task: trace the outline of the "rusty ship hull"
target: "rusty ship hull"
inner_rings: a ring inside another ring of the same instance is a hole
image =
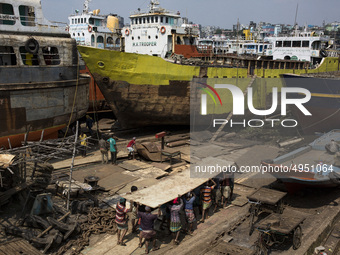
[[[18,26],[18,31],[3,31],[0,35],[0,72],[1,76],[0,87],[0,149],[20,146],[24,140],[25,134],[28,141],[43,139],[54,138],[58,135],[58,131],[73,122],[85,115],[89,105],[89,87],[90,77],[86,75],[80,75],[78,54],[75,40],[70,38],[67,32],[62,29],[45,27],[35,30],[34,26],[21,27],[19,23],[12,26]],[[39,17],[39,2],[34,13]],[[0,30],[8,27],[0,24]],[[33,31],[27,32],[26,27]],[[13,6],[14,11],[19,7]]]
[[[279,78],[281,74],[288,73],[324,72],[330,70],[338,70],[338,59],[334,58],[331,64],[321,64],[319,68],[310,70],[296,67],[305,63],[294,61],[281,61],[286,64],[274,65],[274,61],[264,61],[251,60],[242,62],[242,67],[238,68],[227,66],[207,66],[178,64],[169,62],[159,57],[139,54],[113,51],[82,46],[78,46],[79,51],[105,98],[121,125],[126,128],[156,125],[190,125],[190,85],[193,78],[198,77],[210,79],[221,78],[241,79],[245,81],[251,76],[255,75],[260,78]],[[232,99],[227,100],[226,112],[232,111]],[[282,86],[280,79],[271,79],[277,88]],[[258,90],[261,97],[265,97],[259,85]],[[241,88],[243,90],[248,86],[246,81]],[[258,103],[266,101],[258,99]],[[270,93],[269,88],[266,93]],[[283,67],[277,69],[274,67]]]
[[[39,140],[43,134],[43,139],[56,138],[57,131],[63,128],[70,123],[85,115],[88,107],[88,99],[89,95],[88,78],[81,78],[78,80],[56,81],[22,84],[0,84],[0,146],[6,148],[20,146],[26,134],[28,140]],[[74,107],[74,99],[77,103]]]

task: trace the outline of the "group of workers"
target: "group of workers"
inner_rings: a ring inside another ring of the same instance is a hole
[[[103,136],[99,141],[99,145],[102,157],[102,163],[108,163],[109,160],[108,155],[108,151],[110,151],[111,159],[111,163],[116,165],[117,163],[117,151],[118,153],[115,136],[113,134],[113,136],[106,140],[103,139]],[[127,148],[129,159],[132,159],[134,156],[135,147],[136,143],[136,137],[133,137],[131,141],[128,143]]]
[[[174,244],[179,245],[180,231],[191,235],[194,229],[193,226],[195,221],[202,223],[208,218],[210,207],[215,213],[218,207],[225,208],[231,201],[233,189],[233,174],[220,174],[223,176],[211,179],[204,184],[191,191],[183,196],[180,195],[172,201],[158,207],[158,213],[152,214],[153,209],[147,206],[144,206],[130,200],[130,206],[127,205],[127,200],[121,197],[116,206],[116,217],[115,221],[117,225],[118,233],[117,245],[126,246],[123,240],[128,230],[128,222],[131,221],[132,233],[139,231],[139,248],[145,243],[145,253],[149,253],[149,246],[152,241],[152,250],[160,249],[156,245],[156,237],[157,233],[154,226],[157,219],[161,220],[159,230],[164,230],[163,226],[166,222],[167,229],[172,233],[172,240]],[[135,192],[138,188],[132,185],[131,192]],[[200,222],[197,220],[201,214]],[[131,211],[130,220],[128,215]],[[143,244],[143,239],[145,240]]]
[[[102,136],[99,141],[99,145],[102,157],[102,163],[108,163],[109,159],[108,154],[108,152],[110,152],[111,160],[112,164],[117,164],[117,152],[118,152],[116,144],[116,138],[113,134],[109,139],[105,140],[104,140]],[[80,150],[82,157],[86,157],[87,146],[88,142],[88,136],[84,133],[86,132],[81,131],[79,136],[80,144],[81,145]],[[128,156],[129,160],[134,158],[134,154],[136,142],[136,137],[132,137],[134,138],[129,142],[127,146]],[[92,128],[94,121],[89,115],[86,115],[86,126],[89,131],[91,137],[93,133]]]

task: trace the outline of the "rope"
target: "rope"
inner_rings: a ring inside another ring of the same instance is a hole
[[[79,58],[79,54],[77,60],[77,73],[76,88],[74,96],[72,108],[69,120],[66,131],[63,138],[62,142],[62,144],[67,135],[69,128],[70,125],[72,120],[73,114],[73,113],[75,106],[77,94],[79,82],[79,62],[80,64]]]

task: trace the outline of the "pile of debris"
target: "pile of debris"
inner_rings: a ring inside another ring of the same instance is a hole
[[[43,254],[49,252],[62,255],[66,252],[70,254],[80,254],[81,250],[89,245],[89,239],[92,234],[99,234],[104,233],[115,234],[117,230],[115,219],[115,211],[113,208],[101,209],[97,207],[92,207],[93,203],[86,201],[77,202],[71,207],[79,213],[71,215],[70,211],[60,218],[58,220],[51,216],[43,217],[35,215],[28,215],[19,226],[8,226],[4,229],[6,234],[9,235],[18,236],[30,242],[35,247],[43,250]],[[59,207],[58,211],[62,211]]]

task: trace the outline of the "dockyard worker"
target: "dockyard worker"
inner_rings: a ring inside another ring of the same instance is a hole
[[[116,140],[114,139],[114,135],[111,135],[113,136],[106,141],[109,142],[110,146],[110,148],[111,160],[112,164],[117,164],[117,153]]]
[[[81,133],[79,137],[81,146],[81,153],[82,157],[86,157],[86,153],[87,141],[87,137],[85,133],[81,131]]]
[[[169,205],[170,212],[171,216],[170,223],[170,230],[173,234],[174,240],[173,238],[173,243],[177,245],[179,244],[179,236],[182,226],[179,213],[183,206],[183,202],[179,195],[176,199],[173,200],[172,205]]]
[[[228,202],[231,201],[231,180],[230,176],[226,175],[221,184],[222,198],[222,203],[225,209],[225,206],[226,208]]]
[[[160,228],[162,230],[164,230],[163,225],[166,222],[167,229],[169,230],[170,228],[170,211],[169,206],[168,208],[169,203],[167,203],[160,206],[162,216],[162,220]]]
[[[102,164],[106,163],[107,165],[108,161],[108,142],[103,139],[103,136],[101,136],[101,139],[99,141],[99,145],[102,158]]]
[[[132,137],[134,138],[129,142],[127,146],[127,151],[128,149],[129,154],[128,158],[131,159],[135,158],[134,157],[134,153],[135,149],[134,150],[135,145],[136,137]]]
[[[129,212],[129,211],[126,207],[126,199],[122,198],[120,198],[120,199],[116,206],[116,214],[115,221],[117,225],[117,230],[118,228],[117,235],[118,239],[117,240],[117,244],[123,246],[127,246],[125,245],[127,244],[123,243],[124,236],[126,235],[128,228],[128,220],[126,216],[127,212]]]
[[[208,216],[209,212],[209,208],[210,208],[212,203],[212,199],[211,194],[212,196],[212,191],[216,185],[216,184],[211,178],[201,190],[202,208],[202,218],[201,222],[204,223],[206,217]]]
[[[334,154],[339,151],[339,146],[336,141],[332,139],[330,143],[326,144],[325,147],[326,151],[331,154]]]
[[[212,196],[215,203],[214,212],[216,212],[217,208],[218,205],[219,207],[219,203],[222,202],[222,198],[221,187],[220,182],[221,184],[222,178],[219,176],[221,175],[219,175],[212,179],[215,181],[216,185],[212,192],[213,192],[213,196]],[[220,206],[223,207],[223,203],[221,203]]]
[[[91,136],[92,136],[92,128],[94,120],[88,115],[86,115],[86,127],[87,127],[89,131]]]
[[[151,208],[147,206],[145,208],[145,212],[142,212],[138,211],[138,216],[141,220],[140,224],[142,231],[141,231],[139,247],[143,247],[141,246],[143,245],[141,241],[144,237],[145,241],[145,253],[148,254],[149,252],[149,244],[152,240],[153,244],[153,248],[152,250],[154,251],[159,249],[159,247],[156,247],[156,232],[154,229],[154,222],[158,217],[159,214],[160,216],[160,209],[158,209],[158,215],[156,214],[152,214],[151,212]],[[137,211],[139,207],[137,205]]]
[[[132,201],[131,202],[131,217],[132,233],[133,233],[137,231],[136,226],[137,228],[137,223],[138,219],[137,214],[137,203]],[[135,186],[132,186],[131,189],[131,193],[132,193],[138,190],[139,189]]]
[[[193,205],[195,201],[196,197],[194,193],[192,192],[190,192],[186,194],[186,199],[184,200],[185,204],[185,209],[186,219],[188,223],[188,228],[187,230],[189,234],[192,234],[192,227],[193,223],[195,220],[195,213],[194,215]]]

